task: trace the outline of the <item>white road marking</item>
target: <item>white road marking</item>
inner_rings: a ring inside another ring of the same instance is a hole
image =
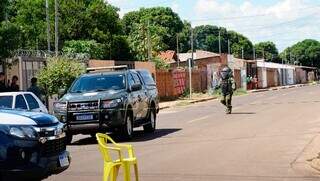
[[[203,116],[205,117],[201,117],[190,121],[188,121],[188,123],[192,123],[198,121],[204,120],[210,117],[208,116]]]

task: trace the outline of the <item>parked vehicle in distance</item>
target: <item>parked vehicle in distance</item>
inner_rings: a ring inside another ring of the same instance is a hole
[[[159,100],[156,85],[150,73],[146,70],[128,70],[121,66],[116,67],[108,67],[92,69],[87,73],[76,79],[68,91],[59,101],[54,104],[54,112],[60,121],[67,124],[67,133],[68,141],[72,141],[72,135],[79,134],[89,134],[93,136],[98,132],[105,132],[110,131],[119,133],[122,138],[128,139],[132,138],[133,128],[142,126],[146,132],[154,132],[156,128],[156,115],[159,110]]]
[[[64,125],[55,117],[45,113],[4,109],[0,109],[0,180],[37,180],[45,178],[53,174],[57,174],[62,172],[68,168],[70,163],[70,158],[69,154],[66,150],[65,134],[64,130]]]
[[[4,93],[0,93],[0,108],[13,109],[26,110],[34,112],[39,112],[48,113],[48,111],[45,105],[41,102],[39,98],[31,92],[6,92]]]

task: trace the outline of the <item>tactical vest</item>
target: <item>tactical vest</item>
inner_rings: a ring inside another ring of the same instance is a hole
[[[232,87],[232,83],[230,78],[228,79],[222,79],[221,82],[221,86],[222,94],[225,95],[231,94],[233,92]]]

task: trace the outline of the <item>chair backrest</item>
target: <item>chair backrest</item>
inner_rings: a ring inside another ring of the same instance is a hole
[[[102,155],[105,162],[113,162],[113,160],[110,153],[108,148],[112,148],[107,146],[108,141],[114,144],[115,143],[112,139],[112,138],[105,134],[99,133],[97,133],[96,136],[99,146],[99,149]]]

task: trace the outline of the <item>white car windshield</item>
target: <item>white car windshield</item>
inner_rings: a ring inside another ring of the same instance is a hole
[[[13,96],[0,96],[0,109],[11,109],[12,107],[13,100]]]

